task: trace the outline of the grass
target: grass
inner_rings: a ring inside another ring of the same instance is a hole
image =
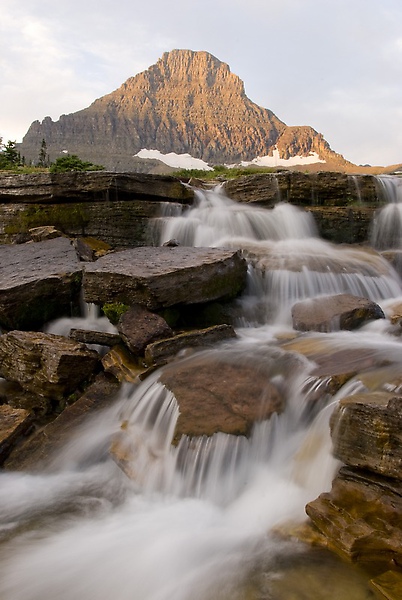
[[[182,169],[175,172],[172,174],[175,176],[182,179],[187,179],[196,178],[206,180],[213,180],[218,178],[231,179],[237,178],[241,176],[262,173],[273,173],[277,172],[277,167],[235,167],[231,168],[223,165],[215,165],[211,171],[192,169]]]

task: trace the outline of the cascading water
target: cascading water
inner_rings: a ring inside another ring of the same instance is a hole
[[[362,250],[335,247],[318,239],[312,216],[284,203],[270,211],[235,203],[216,192],[199,192],[196,207],[161,217],[155,224],[153,235],[161,244],[173,238],[186,245],[240,247],[250,263],[248,289],[239,302],[238,340],[179,360],[177,364],[197,366],[220,359],[234,365],[255,364],[280,391],[286,407],[282,413],[255,425],[249,439],[222,434],[196,439],[182,438],[176,447],[171,444],[179,411],[175,396],[161,384],[161,369],[136,388],[124,388],[114,406],[86,424],[44,473],[2,473],[0,477],[0,600],[166,600],[287,599],[366,600],[372,597],[363,579],[327,555],[324,562],[300,543],[289,541],[274,532],[285,522],[304,520],[304,504],[328,488],[338,463],[331,458],[328,420],[337,398],[325,393],[322,412],[314,405],[313,396],[325,382],[317,372],[317,366],[292,347],[290,308],[296,299],[341,292],[357,293],[379,301],[402,295],[399,278],[377,254]],[[378,356],[400,368],[400,342],[387,334],[387,323],[359,331],[304,335],[303,343],[321,344],[320,357],[356,347],[358,364],[362,345],[367,355]],[[350,390],[359,390],[366,384],[357,377]]]
[[[377,176],[380,191],[386,201],[386,205],[377,212],[374,220],[371,237],[371,242],[373,246],[379,250],[394,249],[402,249],[402,178],[395,176]]]

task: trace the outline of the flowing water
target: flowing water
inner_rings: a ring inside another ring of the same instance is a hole
[[[379,250],[394,249],[402,249],[402,178],[395,176],[378,176],[377,179],[382,195],[386,201],[386,205],[378,212],[374,220],[371,238],[372,245]]]
[[[240,247],[249,264],[248,288],[236,305],[238,339],[177,360],[194,367],[219,361],[258,368],[286,399],[286,411],[256,424],[249,439],[221,434],[194,440],[183,437],[177,446],[170,445],[179,411],[175,397],[161,384],[159,370],[137,387],[125,386],[113,406],[86,423],[43,473],[4,472],[0,476],[0,600],[178,600],[367,600],[373,596],[363,575],[321,550],[314,550],[282,532],[305,520],[304,505],[329,487],[339,464],[332,458],[328,419],[338,398],[389,381],[384,373],[374,382],[359,375],[333,396],[325,385],[343,355],[367,376],[368,365],[386,362],[400,370],[400,342],[387,319],[357,331],[305,335],[297,339],[291,325],[291,305],[299,299],[342,292],[356,293],[379,302],[385,309],[402,294],[400,278],[380,256],[370,250],[334,246],[319,239],[311,215],[284,203],[269,211],[232,202],[218,191],[198,192],[194,208],[173,210],[154,222],[153,237],[161,244],[174,238],[184,245]],[[108,451],[117,434],[122,435],[122,423],[128,459],[124,474]],[[52,324],[51,331],[67,326],[65,322]]]

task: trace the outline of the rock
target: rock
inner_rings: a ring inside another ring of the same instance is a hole
[[[343,556],[353,561],[380,572],[390,568],[402,568],[402,528],[400,516],[402,512],[402,485],[400,481],[392,480],[355,469],[342,468],[333,483],[331,492],[322,494],[306,506],[306,511],[316,527],[327,537],[330,546]]]
[[[2,465],[17,441],[30,428],[32,421],[31,415],[27,410],[14,408],[6,405],[0,405],[0,465]]]
[[[402,250],[398,249],[393,249],[391,250],[386,250],[381,252],[381,254],[393,267],[402,278]]]
[[[37,395],[30,391],[25,391],[18,383],[1,379],[0,380],[0,404],[6,404],[14,408],[27,410],[33,418],[36,424],[46,420],[53,410],[52,402],[50,398]]]
[[[400,600],[402,597],[402,573],[396,571],[390,570],[377,577],[376,577],[371,580],[371,584],[376,591],[383,600]]]
[[[93,172],[87,171],[72,171],[64,173],[9,174],[4,172],[0,174],[0,202],[4,203],[21,202],[27,203],[54,204],[77,201],[90,202],[110,202],[117,200],[150,199],[158,199],[162,201],[191,201],[194,195],[192,190],[182,185],[178,179],[173,177],[160,175],[150,175],[135,173],[121,173],[102,171]]]
[[[90,237],[80,237],[75,240],[74,244],[77,252],[81,260],[85,261],[92,262],[98,258],[105,255],[112,250],[110,245],[100,240]]]
[[[121,343],[120,335],[101,331],[93,331],[81,329],[71,329],[70,331],[69,338],[76,341],[86,344],[92,344],[110,347]]]
[[[152,310],[179,304],[191,304],[211,301],[220,298],[233,298],[244,288],[246,279],[246,264],[237,251],[224,249],[181,247],[174,248],[166,247],[144,247],[110,254],[93,263],[86,263],[83,284],[85,301],[100,304],[107,302],[122,302],[129,305],[140,304]]]
[[[173,336],[173,331],[161,316],[150,312],[145,307],[138,305],[133,305],[120,317],[117,328],[123,341],[132,353],[139,355],[143,354],[147,345],[157,340]]]
[[[146,348],[145,353],[145,363],[148,365],[159,365],[163,364],[179,352],[187,348],[205,347],[213,345],[225,340],[236,337],[236,333],[231,325],[218,325],[203,329],[182,333],[172,337],[149,344]]]
[[[95,351],[88,349],[85,345],[60,336],[38,332],[13,331],[0,336],[0,376],[19,383],[24,390],[55,399],[60,399],[67,394],[75,391],[80,384],[92,375],[98,364],[99,356]]]
[[[367,299],[354,296],[347,294],[338,294],[340,295],[318,297],[299,302],[292,307],[292,319],[294,328],[301,331],[318,331],[322,332],[335,331],[341,329],[352,330],[373,319],[385,318],[383,311],[377,304]]]
[[[111,374],[120,382],[126,382],[137,383],[144,378],[149,370],[137,359],[139,358],[135,356],[122,344],[114,346],[102,359],[102,365],[105,371],[106,372]]]
[[[29,233],[33,242],[38,242],[57,238],[62,236],[63,234],[52,225],[42,226],[29,229]]]
[[[71,314],[71,310],[79,307],[79,293],[82,274],[81,267],[75,252],[69,240],[65,238],[58,238],[42,242],[23,244],[16,246],[0,245],[0,325],[8,329],[31,329],[42,326],[45,322],[54,318]]]
[[[248,435],[256,421],[267,419],[274,413],[283,410],[283,399],[279,391],[269,380],[265,371],[247,363],[240,364],[232,363],[215,355],[202,355],[164,368],[159,379],[176,397],[180,412],[174,436],[176,443],[182,435],[193,437],[206,435],[210,436],[219,431],[235,435]]]
[[[331,418],[331,425],[334,455],[348,465],[371,471],[389,477],[402,478],[402,396],[380,391],[368,393],[358,393],[342,399],[336,408]]]
[[[42,468],[59,452],[72,436],[77,429],[83,424],[84,420],[98,411],[111,405],[117,397],[120,386],[116,380],[100,373],[94,382],[76,402],[67,408],[51,423],[26,441],[24,445],[16,448],[5,463],[5,468],[11,470],[38,470]]]

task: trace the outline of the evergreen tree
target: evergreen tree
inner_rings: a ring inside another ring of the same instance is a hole
[[[47,153],[47,145],[45,140],[43,137],[41,144],[38,161],[38,166],[43,167],[48,167],[49,165],[49,157]]]

